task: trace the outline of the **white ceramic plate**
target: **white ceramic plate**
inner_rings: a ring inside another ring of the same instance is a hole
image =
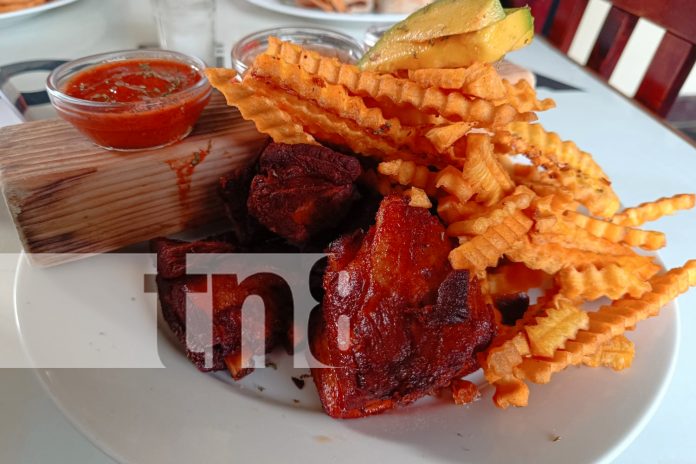
[[[48,2],[37,6],[0,14],[0,26],[12,24],[17,20],[27,18],[45,11],[60,7],[74,2],[78,0],[52,0]]]
[[[73,424],[101,449],[120,462],[157,463],[192,462],[220,463],[255,462],[355,463],[356,458],[364,462],[530,462],[541,463],[610,461],[632,441],[654,413],[671,378],[678,347],[678,314],[674,303],[664,308],[662,316],[642,322],[630,336],[636,342],[637,355],[632,368],[619,374],[607,369],[571,369],[556,376],[551,384],[531,387],[530,407],[500,411],[491,402],[491,389],[484,389],[482,400],[466,407],[455,406],[446,399],[426,398],[411,406],[374,417],[354,420],[334,420],[323,414],[311,379],[301,391],[290,379],[305,372],[291,369],[290,358],[282,353],[271,354],[279,369],[261,369],[235,385],[226,374],[201,374],[190,364],[163,325],[159,332],[159,353],[165,369],[39,369],[39,376],[49,394]],[[48,335],[60,319],[78,328],[88,312],[96,312],[107,318],[116,311],[135,311],[142,314],[142,324],[149,324],[156,295],[143,293],[142,274],[153,271],[145,260],[112,260],[108,254],[42,271],[28,266],[25,257],[20,260],[15,289],[16,317],[27,352],[33,357],[33,346]],[[83,350],[109,349],[111,334],[105,333],[84,344]],[[480,373],[471,377],[480,382]]]
[[[294,4],[293,0],[246,0],[247,2],[265,9],[293,16],[307,18],[333,21],[354,22],[377,23],[395,23],[405,18],[407,14],[367,13],[357,13],[353,14],[349,13],[328,12],[318,9],[298,6]]]

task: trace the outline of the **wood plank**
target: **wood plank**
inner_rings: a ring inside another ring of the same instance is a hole
[[[696,3],[692,0],[612,0],[612,3],[623,10],[632,14],[649,20],[663,27],[677,36],[682,38],[691,43],[696,43]]]
[[[610,10],[593,49],[587,63],[588,67],[594,70],[604,78],[609,79],[623,51],[639,18],[614,6]]]
[[[696,61],[696,46],[689,42],[673,34],[668,32],[663,38],[634,98],[659,115],[666,116],[677,97],[681,88],[688,76]]]
[[[244,121],[236,110],[226,105],[222,96],[215,90],[214,96],[189,137],[174,145],[160,149],[126,153],[109,151],[96,147],[66,122],[56,119],[0,128],[0,184],[23,245],[33,262],[40,265],[49,265],[75,259],[85,255],[110,251],[160,235],[169,235],[188,229],[224,221],[224,211],[217,193],[219,176],[252,162],[266,138],[257,132],[252,123]]]
[[[566,54],[569,50],[584,13],[590,0],[561,0],[558,4],[547,36],[549,41],[555,45],[560,50]]]

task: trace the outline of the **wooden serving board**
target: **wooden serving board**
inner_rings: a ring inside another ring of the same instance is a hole
[[[191,134],[181,142],[161,149],[133,152],[108,151],[95,146],[65,121],[58,119],[34,122],[0,128],[0,185],[25,250],[34,264],[47,266],[75,259],[82,255],[106,252],[161,235],[168,235],[224,220],[223,207],[217,193],[219,176],[252,162],[265,141],[265,137],[257,132],[252,123],[244,121],[236,110],[227,106],[222,95],[216,91]]]

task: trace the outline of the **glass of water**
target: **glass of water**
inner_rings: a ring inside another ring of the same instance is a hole
[[[160,48],[172,50],[198,57],[209,65],[215,65],[215,22],[216,0],[151,0],[158,29]]]

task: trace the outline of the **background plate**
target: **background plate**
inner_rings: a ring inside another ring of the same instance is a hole
[[[334,420],[322,413],[311,379],[300,391],[289,378],[307,372],[290,368],[290,358],[280,352],[270,355],[279,369],[262,369],[236,384],[225,374],[201,374],[190,364],[164,327],[159,332],[159,355],[166,369],[42,369],[37,371],[45,388],[65,415],[95,444],[118,461],[155,463],[164,462],[295,462],[300,458],[307,463],[354,463],[356,458],[373,462],[530,462],[541,463],[609,461],[624,449],[648,421],[661,400],[673,371],[678,344],[678,314],[674,303],[665,307],[661,317],[644,321],[629,335],[637,344],[637,354],[632,368],[618,374],[608,369],[570,369],[556,376],[550,385],[531,386],[530,407],[500,411],[492,405],[490,388],[484,390],[482,400],[465,407],[454,406],[447,398],[427,398],[409,407],[366,419]],[[152,272],[142,261],[112,260],[108,254],[50,269],[32,269],[23,257],[20,261],[15,289],[16,317],[25,348],[31,357],[39,336],[45,336],[46,314],[57,312],[67,321],[77,325],[85,311],[135,311],[143,315],[143,323],[148,325],[156,295],[143,293],[142,281],[132,275]],[[108,346],[110,334],[104,334],[101,344]]]
[[[323,10],[297,6],[290,3],[290,0],[287,3],[282,0],[246,0],[247,2],[265,9],[293,16],[307,18],[326,20],[331,21],[354,22],[377,23],[395,23],[405,18],[408,14],[365,13],[355,14],[332,12],[324,12]]]
[[[27,8],[20,10],[4,13],[0,13],[0,27],[14,23],[17,20],[27,18],[45,11],[60,7],[74,2],[78,0],[53,0],[44,4],[34,7]]]

